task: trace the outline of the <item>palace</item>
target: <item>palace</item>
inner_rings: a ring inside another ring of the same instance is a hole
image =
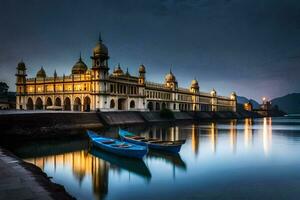
[[[92,61],[92,67],[90,68],[85,64],[81,56],[73,67],[70,75],[58,76],[55,70],[52,77],[47,76],[43,67],[37,72],[36,77],[28,78],[26,73],[27,67],[23,61],[18,63],[16,77],[16,108],[22,110],[44,110],[48,109],[72,111],[116,111],[120,110],[135,111],[157,111],[166,108],[176,111],[236,111],[236,95],[234,92],[228,97],[218,95],[214,89],[209,93],[201,92],[199,85],[197,80],[192,80],[189,88],[180,88],[175,76],[171,70],[167,73],[163,84],[150,82],[146,80],[146,69],[144,65],[138,66],[138,76],[131,75],[128,71],[124,72],[119,63],[110,74],[108,64],[109,56],[108,49],[99,36],[99,40],[94,49],[91,57]]]

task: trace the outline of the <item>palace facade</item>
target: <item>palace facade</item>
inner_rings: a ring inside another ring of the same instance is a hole
[[[110,74],[108,63],[109,57],[108,49],[100,37],[98,42],[93,50],[92,58],[92,68],[87,67],[80,55],[78,60],[73,67],[70,75],[57,76],[56,70],[52,77],[47,75],[43,67],[37,72],[36,77],[28,78],[26,73],[27,67],[23,61],[18,63],[16,77],[16,108],[22,110],[44,110],[48,109],[72,111],[116,111],[120,110],[139,111],[157,111],[166,108],[176,111],[236,111],[236,95],[234,92],[228,97],[218,95],[214,88],[210,93],[201,92],[197,79],[192,80],[189,88],[180,88],[175,76],[171,70],[165,76],[164,83],[154,83],[146,80],[146,68],[143,64],[138,67],[138,76],[131,75],[128,71],[124,72],[119,63]]]

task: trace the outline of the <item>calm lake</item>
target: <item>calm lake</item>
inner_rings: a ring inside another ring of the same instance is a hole
[[[128,130],[140,135],[172,140],[179,139],[187,139],[178,155],[167,154],[160,152],[149,152],[143,161],[139,161],[118,157],[94,148],[89,148],[87,139],[60,141],[52,141],[28,144],[19,146],[14,152],[26,161],[34,164],[42,169],[55,182],[63,185],[70,194],[78,199],[224,199],[300,199],[300,117],[284,117],[282,118],[274,118],[235,120],[231,120],[219,122],[206,122],[195,124],[181,124],[174,126],[163,125],[147,127],[128,127]],[[117,128],[101,132],[105,136],[116,137]]]

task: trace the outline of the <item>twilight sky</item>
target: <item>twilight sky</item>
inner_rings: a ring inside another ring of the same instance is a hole
[[[170,67],[176,76],[180,87],[188,87],[194,76],[198,79],[201,91],[209,91],[214,87],[220,95],[229,95],[231,91],[236,91],[238,95],[250,97],[259,100],[263,95],[271,98],[294,92],[300,92],[300,0],[294,0],[150,0],[105,1],[97,0],[0,0],[0,80],[8,83],[11,91],[15,91],[15,67],[22,58],[27,65],[29,78],[34,76],[40,67],[44,65],[47,75],[52,76],[55,68],[59,75],[70,74],[72,67],[77,60],[81,50],[84,62],[90,66],[92,50],[97,41],[99,31],[101,31],[103,40],[109,49],[110,58],[109,65],[112,70],[119,62],[124,69],[129,68],[129,72],[136,75],[138,66],[142,63],[146,66],[148,80],[162,82]]]

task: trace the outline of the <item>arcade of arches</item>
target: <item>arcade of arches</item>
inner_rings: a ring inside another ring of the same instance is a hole
[[[87,112],[91,110],[91,97],[87,96],[83,98],[83,99],[79,97],[76,97],[73,102],[72,102],[70,97],[65,97],[64,99],[61,97],[54,97],[56,98],[47,97],[45,98],[39,97],[33,98],[35,97],[29,97],[27,98],[26,107],[27,110],[43,110],[52,109],[52,106],[55,106],[56,110],[75,111],[85,111]]]

